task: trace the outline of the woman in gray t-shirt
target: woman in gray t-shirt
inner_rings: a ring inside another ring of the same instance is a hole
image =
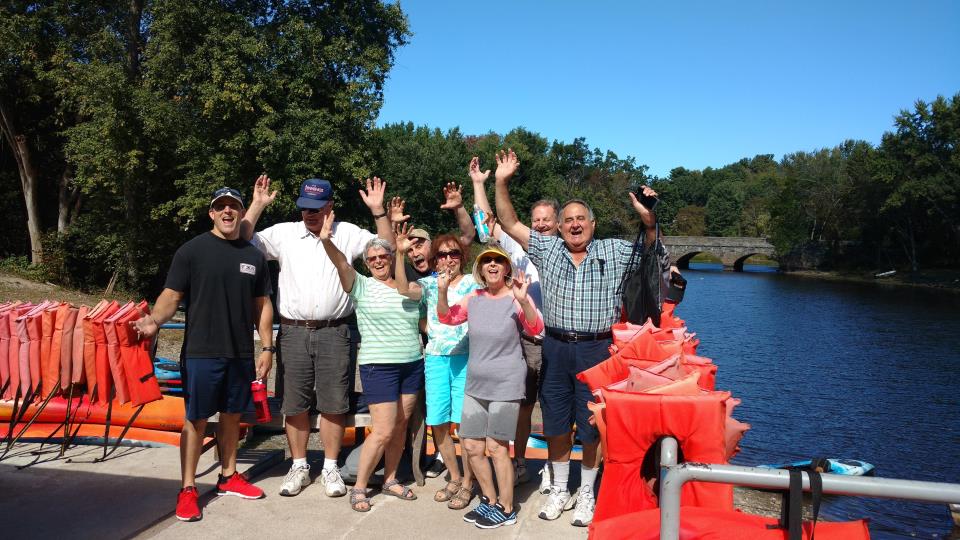
[[[470,343],[466,388],[459,432],[483,495],[478,505],[463,518],[481,528],[492,528],[515,523],[517,514],[513,499],[513,466],[509,453],[509,441],[515,437],[520,401],[524,397],[526,366],[520,343],[520,331],[535,335],[542,333],[544,328],[541,315],[527,294],[529,284],[522,273],[515,271],[507,254],[499,246],[490,246],[479,253],[474,266],[474,279],[485,287],[470,293],[453,306],[449,306],[447,296],[448,280],[444,274],[438,280],[438,318],[441,323],[454,325],[469,321],[468,334]],[[493,481],[493,475],[485,451],[492,457],[500,492],[498,498]]]

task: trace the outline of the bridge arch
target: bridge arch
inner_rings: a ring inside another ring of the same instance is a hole
[[[701,237],[679,236],[664,236],[663,240],[670,253],[674,264],[681,268],[688,268],[690,260],[699,253],[708,253],[715,256],[721,260],[725,269],[737,271],[743,271],[744,261],[749,257],[755,255],[764,255],[768,257],[775,257],[775,247],[762,238],[740,237]]]
[[[678,253],[671,251],[671,259],[676,266],[681,269],[688,269],[691,260],[698,255],[704,253],[710,254],[717,258],[721,258],[717,254],[704,250],[693,250],[680,253]]]
[[[739,272],[743,272],[743,267],[747,259],[755,255],[766,255],[763,253],[747,253],[740,257],[735,260],[733,264],[733,270]]]

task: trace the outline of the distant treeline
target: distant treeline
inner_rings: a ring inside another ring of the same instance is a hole
[[[389,195],[405,197],[413,222],[435,232],[455,227],[452,217],[439,208],[443,183],[463,182],[468,204],[472,201],[466,169],[470,156],[479,155],[484,168],[494,168],[493,155],[500,148],[513,147],[522,161],[511,189],[519,209],[542,197],[582,198],[594,205],[600,236],[636,234],[639,223],[626,201],[626,192],[648,182],[661,192],[660,219],[666,234],[766,236],[776,244],[783,261],[812,248],[820,251],[822,263],[882,267],[959,266],[960,247],[960,94],[902,111],[878,147],[852,140],[834,148],[790,154],[778,163],[768,154],[716,169],[674,169],[667,178],[652,177],[636,159],[589,147],[585,139],[557,142],[522,127],[505,134],[472,135],[403,123],[374,128],[395,51],[411,37],[399,4],[367,0],[348,2],[200,1],[196,2],[16,0],[0,6],[0,221],[0,253],[6,267],[17,266],[42,278],[84,288],[102,287],[112,280],[128,290],[154,294],[177,245],[210,226],[205,213],[213,188],[229,184],[249,195],[254,178],[265,170],[282,192],[260,225],[299,217],[294,204],[298,183],[312,175],[334,182],[338,218],[371,225],[357,194],[357,179],[375,175],[387,180]]]

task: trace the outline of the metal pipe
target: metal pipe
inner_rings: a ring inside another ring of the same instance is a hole
[[[661,450],[661,491],[660,496],[661,540],[677,540],[679,536],[680,512],[680,496],[683,485],[689,481],[721,483],[760,488],[789,489],[789,471],[782,469],[777,469],[696,463],[669,465],[664,458],[668,451]],[[940,503],[954,503],[960,500],[960,484],[868,477],[847,476],[832,474],[822,474],[823,493],[911,500]],[[804,490],[809,492],[809,476],[804,472],[802,476]],[[664,439],[673,445],[669,452],[675,452],[676,440]]]

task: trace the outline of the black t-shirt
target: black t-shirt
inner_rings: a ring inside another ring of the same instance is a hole
[[[257,324],[254,298],[270,296],[272,289],[266,259],[260,251],[245,240],[225,240],[208,231],[183,244],[175,254],[164,287],[183,293],[187,311],[184,351],[186,357],[248,358],[254,356],[252,331]]]

